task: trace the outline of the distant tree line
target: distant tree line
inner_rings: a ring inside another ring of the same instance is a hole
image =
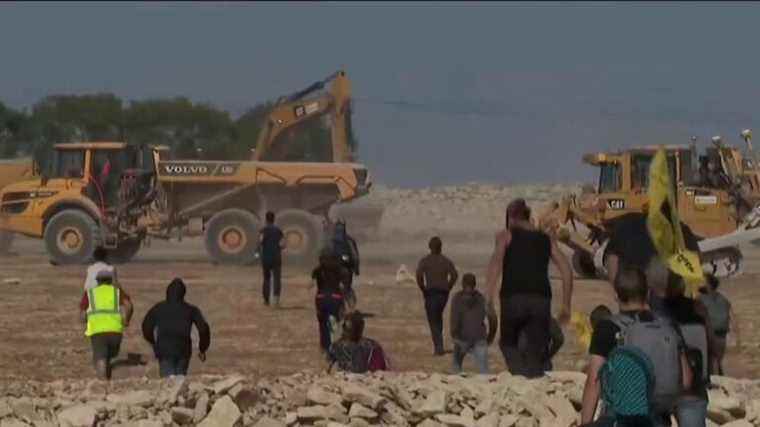
[[[251,108],[238,118],[234,120],[229,113],[208,104],[195,103],[184,97],[125,102],[114,94],[101,93],[84,95],[61,95],[49,96],[39,101],[28,111],[18,111],[0,103],[0,157],[5,158],[32,156],[43,162],[51,145],[58,143],[89,141],[123,141],[133,144],[161,144],[169,146],[175,158],[197,158],[199,151],[206,159],[233,160],[248,159],[267,114],[273,106],[273,102],[264,102]],[[323,153],[310,153],[310,151],[329,149],[330,133],[316,120],[298,129],[295,151],[305,151],[307,159],[311,157],[324,157]],[[352,134],[350,144],[356,145]]]

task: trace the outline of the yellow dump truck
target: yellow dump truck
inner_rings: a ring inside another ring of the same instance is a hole
[[[53,264],[74,264],[88,261],[95,247],[101,245],[108,249],[112,262],[126,262],[135,255],[145,240],[150,238],[169,239],[203,235],[207,252],[214,262],[243,264],[252,262],[258,242],[257,232],[267,211],[275,211],[286,238],[285,260],[304,260],[312,258],[321,243],[330,208],[337,203],[348,202],[367,193],[371,185],[367,168],[353,161],[353,154],[347,144],[350,85],[342,70],[304,91],[280,100],[268,117],[258,140],[254,158],[248,161],[217,161],[170,159],[166,147],[135,146],[120,142],[97,142],[57,144],[48,170],[35,179],[9,184],[0,191],[0,229],[42,239]],[[319,118],[325,118],[331,129],[332,158],[315,161],[285,161],[266,153],[273,151],[287,152],[290,133],[285,129],[298,130],[298,125]],[[328,83],[333,83],[328,93],[316,98],[307,97]]]
[[[43,239],[51,261],[56,264],[74,264],[88,261],[95,247],[101,245],[108,249],[114,262],[125,262],[134,256],[146,238],[170,239],[203,234],[206,248],[212,260],[222,263],[248,263],[252,261],[258,241],[257,232],[267,210],[278,212],[278,222],[286,237],[286,258],[303,259],[312,256],[320,243],[323,230],[321,221],[334,203],[351,200],[367,193],[370,186],[367,169],[363,165],[351,163],[293,163],[242,161],[161,160],[161,150],[151,147],[137,147],[117,142],[57,144],[51,171],[37,179],[6,185],[0,194],[0,226],[3,230]]]

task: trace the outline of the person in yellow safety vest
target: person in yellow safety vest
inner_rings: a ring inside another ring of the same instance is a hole
[[[113,284],[114,279],[112,270],[100,270],[96,276],[97,286],[84,292],[80,305],[80,318],[86,325],[85,335],[90,338],[96,374],[102,379],[111,380],[111,360],[118,355],[121,343],[123,330],[128,326],[133,313],[133,305],[128,295],[118,287]]]

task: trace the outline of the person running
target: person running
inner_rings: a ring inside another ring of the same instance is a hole
[[[496,312],[493,304],[499,275],[502,283],[500,294],[501,322],[500,349],[510,372],[514,375],[522,375],[529,378],[543,376],[547,365],[552,294],[548,271],[550,260],[558,267],[562,279],[563,289],[561,313],[558,320],[562,325],[570,319],[573,282],[572,271],[569,262],[554,240],[544,233],[535,229],[530,221],[530,210],[524,199],[516,199],[508,205],[506,213],[506,229],[496,234],[495,247],[488,268],[488,290],[489,310]],[[525,347],[519,347],[520,336],[525,332]]]
[[[204,363],[206,359],[206,353],[210,345],[210,329],[201,311],[195,306],[185,302],[186,286],[180,278],[174,278],[166,290],[166,300],[156,304],[147,312],[142,324],[142,332],[145,340],[153,347],[154,353],[159,362],[160,377],[177,376],[186,376],[192,354],[191,328],[194,324],[198,332],[199,340],[199,359]]]
[[[335,224],[332,242],[334,253],[338,258],[345,269],[349,272],[348,281],[345,285],[344,290],[346,304],[350,310],[356,306],[357,299],[353,287],[353,275],[360,276],[360,260],[358,246],[353,238],[347,232],[345,221],[339,221]]]
[[[581,424],[592,423],[602,392],[601,375],[603,367],[615,349],[631,349],[652,369],[647,369],[657,381],[647,383],[655,383],[651,401],[646,398],[648,407],[617,407],[618,400],[613,396],[605,395],[605,416],[644,417],[655,426],[670,426],[670,417],[678,397],[692,386],[692,371],[686,356],[683,342],[670,321],[656,316],[647,306],[648,289],[646,273],[637,268],[624,265],[618,272],[613,284],[621,313],[601,320],[594,328],[589,351],[589,359],[582,401]],[[632,376],[627,384],[619,384],[620,391],[641,396],[649,394],[646,390],[630,390],[630,387],[646,387],[645,382],[638,381]],[[619,411],[610,415],[609,411]]]
[[[452,297],[450,321],[450,332],[454,343],[453,368],[455,373],[461,373],[463,360],[467,354],[471,354],[474,358],[480,374],[488,374],[488,346],[492,343],[496,333],[496,317],[488,315],[484,296],[476,290],[476,277],[471,273],[467,273],[462,278],[462,289]],[[488,327],[484,324],[488,317]]]
[[[349,282],[350,273],[342,266],[338,258],[328,249],[323,249],[319,259],[319,264],[312,272],[312,283],[310,287],[317,286],[317,293],[315,297],[315,303],[320,339],[320,345],[323,352],[328,353],[332,342],[332,334],[331,317],[336,323],[341,321],[344,310],[344,285]]]
[[[114,280],[113,273],[106,269],[97,273],[95,287],[85,291],[80,303],[80,318],[86,325],[85,335],[90,338],[93,353],[93,357],[96,373],[100,379],[110,380],[112,372],[111,362],[119,353],[124,329],[128,327],[133,313],[133,305],[128,295],[118,287],[113,284]]]
[[[343,330],[342,337],[332,345],[329,353],[330,361],[330,370],[335,364],[340,371],[360,374],[378,371],[385,371],[390,369],[390,364],[382,347],[377,341],[363,336],[365,326],[364,315],[356,310],[347,314],[343,322]]]
[[[698,299],[706,309],[713,334],[713,339],[710,344],[710,373],[717,375],[724,375],[723,366],[723,360],[726,350],[726,339],[729,332],[733,332],[736,337],[737,346],[741,346],[741,342],[737,318],[734,313],[730,302],[723,294],[718,291],[720,284],[719,279],[713,275],[707,275],[707,286],[700,288],[700,294]]]
[[[281,274],[282,258],[281,253],[285,246],[284,235],[280,228],[275,225],[275,214],[271,211],[266,213],[266,226],[260,230],[259,247],[263,276],[263,285],[262,289],[263,293],[264,305],[269,306],[272,301],[275,307],[279,307],[279,301],[281,293]]]
[[[108,270],[112,272],[114,285],[118,286],[118,279],[115,267],[107,262],[107,251],[101,247],[97,247],[93,253],[93,263],[88,268],[86,278],[84,284],[84,290],[86,291],[97,286],[96,276],[99,271]]]
[[[614,220],[611,236],[606,245],[604,255],[608,272],[607,276],[611,285],[620,266],[626,265],[638,268],[644,271],[648,271],[648,267],[651,260],[657,257],[657,253],[650,236],[647,224],[647,212],[637,212],[622,215]],[[685,243],[687,249],[699,253],[698,239],[689,226],[681,221],[681,226]],[[662,299],[665,289],[655,290]]]
[[[416,273],[416,281],[424,297],[426,314],[431,332],[434,349],[434,355],[439,356],[444,355],[443,326],[443,314],[448,301],[449,295],[458,278],[458,273],[452,261],[442,254],[442,240],[437,236],[430,239],[429,244],[430,253],[419,262]]]

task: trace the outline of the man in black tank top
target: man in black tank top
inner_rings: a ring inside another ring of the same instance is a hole
[[[563,284],[562,309],[559,319],[561,324],[566,323],[570,316],[573,281],[572,271],[568,261],[555,242],[545,233],[535,230],[530,221],[530,210],[523,199],[516,199],[507,207],[507,229],[497,233],[495,248],[489,264],[488,275],[488,290],[489,310],[495,311],[493,303],[499,276],[503,279],[500,294],[500,328],[501,332],[500,347],[509,371],[513,374],[533,378],[543,376],[548,355],[552,292],[548,273],[549,261],[553,261],[560,272]],[[522,334],[524,341],[524,347],[517,346]]]

